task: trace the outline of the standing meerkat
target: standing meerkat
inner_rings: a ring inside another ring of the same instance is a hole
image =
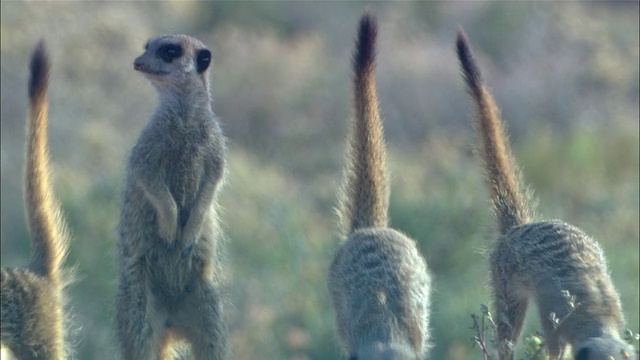
[[[344,179],[339,201],[340,205],[339,213],[343,235],[346,239],[337,252],[329,269],[328,285],[337,319],[338,336],[350,359],[359,360],[423,359],[426,355],[429,338],[430,277],[425,261],[419,252],[414,241],[403,234],[388,227],[388,210],[389,188],[385,162],[386,154],[382,124],[379,114],[374,75],[375,62],[376,20],[372,14],[366,13],[361,17],[353,63],[354,73],[354,117],[350,127]]]
[[[603,252],[598,243],[577,228],[559,220],[532,222],[532,206],[526,194],[521,188],[518,169],[512,157],[496,104],[483,82],[465,33],[460,28],[457,38],[457,52],[467,86],[476,104],[476,129],[482,140],[481,156],[486,168],[487,181],[499,227],[500,234],[490,255],[491,284],[493,291],[494,310],[497,317],[497,333],[500,359],[513,360],[513,352],[521,331],[529,299],[537,304],[541,324],[545,332],[545,342],[550,358],[557,359],[562,356],[567,345],[571,345],[573,358],[579,360],[635,359],[635,351],[620,338],[625,324],[619,298],[610,278]],[[573,295],[578,305],[572,311],[567,303],[565,291]],[[556,329],[549,317],[552,312],[562,321]]]
[[[216,211],[217,193],[225,174],[225,141],[218,122],[212,110],[209,86],[210,51],[197,39],[184,35],[162,35],[150,39],[145,46],[145,52],[134,61],[134,69],[144,74],[158,90],[159,106],[142,132],[131,152],[127,169],[122,213],[118,229],[119,235],[120,282],[116,302],[116,334],[124,360],[169,359],[174,341],[185,340],[190,343],[193,356],[198,360],[223,359],[227,356],[226,326],[224,322],[220,286],[219,243],[221,239]]]
[[[27,218],[32,239],[32,248],[31,261],[27,267],[13,269],[1,268],[1,338],[2,348],[8,348],[19,360],[46,359],[57,360],[66,358],[68,350],[65,345],[65,326],[63,290],[70,280],[70,275],[61,268],[67,253],[68,233],[59,204],[55,198],[52,188],[48,149],[48,109],[47,94],[49,70],[49,59],[42,39],[37,45],[32,56],[30,66],[29,97],[29,112],[27,120],[27,132],[25,178],[25,198]]]

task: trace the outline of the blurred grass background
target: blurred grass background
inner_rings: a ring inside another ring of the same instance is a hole
[[[21,198],[28,57],[39,37],[45,37],[51,54],[50,133],[56,190],[74,235],[67,264],[77,267],[78,280],[69,292],[77,333],[77,359],[113,359],[113,298],[117,283],[116,234],[125,157],[156,104],[154,88],[131,67],[148,37],[161,33],[188,33],[212,47],[214,108],[229,139],[230,176],[221,198],[226,235],[227,311],[234,359],[340,359],[334,332],[334,318],[326,288],[326,271],[338,243],[334,211],[336,188],[340,180],[346,128],[351,106],[350,59],[357,21],[366,2],[1,2],[1,266],[20,266],[29,260],[30,246]],[[495,234],[480,165],[472,156],[475,140],[470,121],[473,108],[461,81],[453,45],[457,26],[465,26],[486,80],[500,105],[526,182],[537,192],[539,219],[560,218],[580,227],[599,240],[605,250],[615,285],[620,292],[629,328],[639,331],[639,153],[638,2],[378,2],[369,4],[379,18],[378,90],[390,152],[392,177],[391,224],[417,240],[434,277],[432,317],[433,359],[480,359],[481,353],[472,347],[471,314],[489,300],[484,252]],[[526,333],[539,329],[535,316],[529,316]]]

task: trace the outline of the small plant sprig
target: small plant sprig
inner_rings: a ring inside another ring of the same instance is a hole
[[[636,354],[636,358],[640,359],[640,335],[639,333],[635,333],[631,330],[627,328],[624,332],[623,339],[634,347]],[[631,358],[627,353],[623,351],[623,359],[627,360]]]
[[[553,328],[548,334],[543,334],[539,332],[530,335],[525,338],[525,358],[528,360],[546,360],[548,358],[544,352],[545,348],[545,339],[549,336],[554,335],[562,325],[581,305],[577,300],[576,296],[566,290],[562,290],[561,295],[567,304],[568,312],[560,319],[555,312],[550,312],[547,319],[552,322]],[[471,317],[473,321],[471,328],[475,333],[472,339],[474,346],[478,345],[482,351],[484,360],[488,360],[493,359],[489,351],[487,339],[489,331],[495,333],[497,328],[491,313],[486,305],[480,304],[481,314],[478,315],[472,312]],[[640,353],[638,349],[640,342],[640,334],[634,332],[630,330],[626,330],[624,334],[624,340],[635,346],[637,358],[640,358]],[[629,355],[623,352],[621,355],[623,359],[631,359]]]
[[[474,346],[478,345],[481,349],[485,360],[489,360],[492,359],[487,346],[487,335],[488,329],[495,333],[496,325],[488,308],[485,304],[480,304],[481,314],[480,316],[474,313],[470,314],[473,321],[473,325],[470,329],[474,330],[475,334],[472,340]]]
[[[553,323],[554,331],[556,331],[558,327],[562,325],[563,322],[570,317],[581,304],[576,301],[576,297],[567,290],[561,290],[561,295],[565,300],[569,309],[569,311],[564,318],[558,319],[555,313],[550,313],[549,318]]]
[[[543,355],[542,351],[544,348],[544,335],[537,332],[536,334],[532,334],[528,335],[525,339],[525,355],[526,359],[531,360],[546,360],[547,356]]]

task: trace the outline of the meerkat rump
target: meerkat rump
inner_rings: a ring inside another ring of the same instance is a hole
[[[65,345],[65,323],[63,290],[70,280],[70,274],[62,269],[62,263],[67,253],[68,233],[62,214],[60,206],[55,198],[52,188],[48,149],[48,109],[47,94],[49,70],[49,59],[42,39],[34,50],[30,65],[29,98],[29,112],[27,120],[27,131],[25,177],[25,199],[27,219],[32,240],[32,253],[28,267],[15,269],[1,268],[1,339],[2,347],[7,348],[19,359],[65,359],[68,350]]]
[[[475,127],[482,140],[482,147],[479,152],[486,168],[486,177],[499,227],[500,235],[490,255],[490,266],[500,359],[513,359],[513,351],[519,337],[529,300],[533,300],[537,305],[541,323],[545,332],[545,343],[551,358],[556,359],[563,355],[566,345],[571,345],[573,358],[577,360],[596,359],[635,359],[634,350],[620,338],[625,325],[619,298],[610,278],[605,258],[599,244],[578,228],[558,220],[532,222],[533,207],[526,192],[521,189],[519,172],[511,154],[497,106],[483,82],[465,33],[460,28],[457,38],[457,52],[467,86],[476,106]],[[564,291],[574,295],[578,304],[571,314]],[[548,316],[553,312],[558,319],[564,319],[556,329]]]
[[[221,238],[216,211],[217,192],[224,178],[226,149],[224,137],[213,111],[209,87],[210,51],[197,39],[184,35],[162,35],[150,39],[145,46],[145,52],[134,61],[134,69],[144,74],[158,90],[159,106],[142,132],[131,152],[127,169],[122,213],[118,229],[119,233],[120,282],[116,302],[116,335],[125,360],[168,359],[175,340],[187,340],[196,359],[224,359],[227,355],[226,327],[223,319],[220,283],[219,243]]]
[[[366,12],[361,19],[353,63],[354,70],[355,114],[351,125],[343,185],[340,196],[339,214],[346,240],[337,252],[329,269],[328,285],[337,319],[338,336],[350,359],[369,360],[422,359],[426,356],[429,338],[430,275],[425,262],[412,239],[389,227],[387,218],[389,195],[389,188],[385,162],[386,154],[382,124],[379,114],[374,75],[377,28],[375,17]]]

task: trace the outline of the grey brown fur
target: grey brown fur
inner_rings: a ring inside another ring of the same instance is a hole
[[[499,354],[500,360],[511,360],[519,337],[529,301],[536,303],[545,335],[545,343],[550,357],[555,360],[562,356],[567,345],[571,345],[573,358],[577,360],[616,359],[636,359],[632,348],[620,338],[625,324],[618,295],[610,278],[603,252],[598,243],[574,226],[558,220],[531,222],[532,207],[520,189],[517,169],[511,155],[498,110],[490,93],[484,85],[464,31],[459,29],[457,41],[457,51],[465,80],[476,105],[477,114],[475,124],[482,141],[481,157],[486,167],[488,184],[499,226],[500,234],[490,255],[491,284],[494,294],[493,300],[498,334]],[[572,314],[562,291],[569,291],[579,304]],[[565,319],[556,330],[548,317],[550,313],[555,313],[558,319]]]
[[[376,23],[373,15],[366,13],[361,19],[353,64],[354,70],[355,113],[350,132],[344,182],[340,200],[340,216],[346,240],[337,252],[329,270],[328,285],[336,315],[339,339],[350,359],[371,360],[412,359],[423,359],[428,349],[429,333],[430,277],[425,261],[419,252],[414,241],[403,234],[387,227],[387,217],[389,193],[385,162],[385,148],[382,124],[379,114],[374,75],[375,57]]]
[[[65,343],[66,325],[63,290],[71,279],[71,275],[60,267],[67,253],[68,233],[61,211],[52,189],[47,140],[48,112],[47,94],[49,70],[49,60],[43,40],[36,47],[32,56],[30,65],[31,77],[29,84],[29,97],[30,101],[27,128],[25,187],[25,198],[27,218],[32,239],[32,249],[31,260],[27,268],[1,268],[1,337],[2,347],[7,347],[19,360],[46,359],[56,360],[66,358],[69,350]]]
[[[198,40],[185,35],[165,35],[152,38],[147,42],[144,53],[133,62],[135,70],[142,72],[158,90],[159,105],[131,152],[127,169],[123,205],[119,227],[120,282],[116,302],[116,335],[124,360],[169,359],[175,340],[187,340],[195,359],[223,359],[227,357],[227,343],[220,288],[220,270],[219,247],[221,239],[216,211],[217,194],[224,177],[226,152],[224,138],[212,108],[209,86],[210,51]]]

